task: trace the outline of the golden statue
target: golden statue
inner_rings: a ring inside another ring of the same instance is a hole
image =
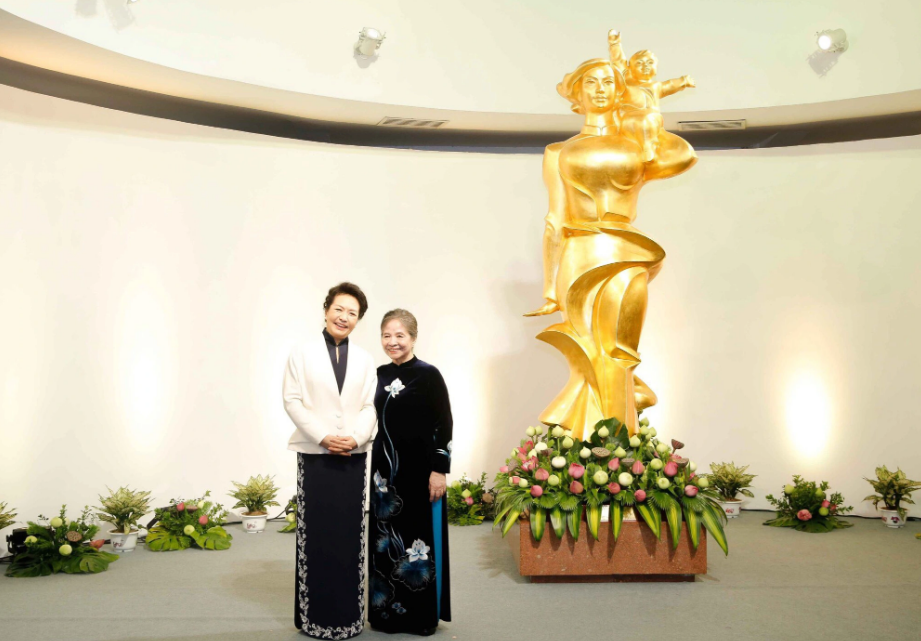
[[[698,159],[692,147],[683,139],[663,129],[658,99],[694,85],[690,77],[656,83],[656,56],[643,50],[625,62],[618,32],[609,32],[610,59],[592,59],[581,64],[558,84],[557,92],[572,103],[572,110],[586,117],[580,134],[545,148],[542,174],[550,196],[543,246],[545,304],[527,317],[561,312],[562,321],[545,329],[536,337],[558,348],[568,360],[571,375],[565,387],[539,417],[542,422],[572,430],[574,437],[588,438],[598,420],[613,417],[627,425],[631,436],[638,429],[638,412],[657,403],[655,394],[633,373],[640,361],[638,348],[647,306],[647,285],[663,266],[664,249],[633,226],[639,190],[647,181],[672,177],[689,169]]]

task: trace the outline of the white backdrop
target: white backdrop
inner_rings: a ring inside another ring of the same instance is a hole
[[[286,497],[294,487],[294,456],[284,448],[292,428],[280,404],[281,372],[290,345],[320,330],[324,290],[341,279],[354,280],[368,292],[371,308],[354,337],[384,362],[376,337],[380,316],[395,305],[412,309],[421,321],[417,355],[439,366],[448,382],[455,413],[455,475],[493,470],[566,379],[566,366],[556,351],[532,338],[548,321],[520,316],[540,303],[540,242],[546,205],[538,155],[444,153],[338,147],[221,131],[116,112],[0,87],[0,496],[28,519],[66,502],[74,507],[96,502],[97,493],[122,484],[153,491],[158,503],[211,490],[219,497],[253,473],[275,473]],[[757,475],[755,508],[795,472],[828,480],[866,515],[869,487],[862,479],[878,464],[901,465],[914,477],[921,477],[919,411],[919,259],[918,176],[921,172],[921,138],[788,149],[701,153],[699,166],[683,177],[646,187],[637,224],[667,249],[666,268],[653,284],[640,373],[662,400],[649,414],[661,433],[685,441],[692,459],[746,462]]]

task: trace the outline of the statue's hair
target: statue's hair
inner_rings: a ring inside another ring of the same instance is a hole
[[[563,79],[557,86],[557,90],[560,95],[571,103],[572,111],[580,114],[584,113],[580,97],[584,75],[594,69],[605,66],[611,67],[614,75],[616,87],[616,92],[618,96],[624,92],[626,87],[623,76],[619,70],[613,66],[610,60],[599,58],[588,60],[582,63],[572,72],[565,75]]]
[[[406,309],[397,308],[386,313],[383,318],[381,324],[381,331],[390,320],[399,320],[414,341],[417,338],[418,330],[417,320],[413,314]]]

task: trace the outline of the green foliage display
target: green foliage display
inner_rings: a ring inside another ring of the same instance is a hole
[[[450,524],[459,526],[476,525],[481,524],[485,517],[489,502],[492,497],[485,489],[486,475],[484,472],[478,481],[473,481],[464,474],[461,478],[448,486],[447,491],[447,517]]]
[[[585,513],[589,534],[598,540],[602,505],[609,505],[612,533],[616,541],[620,534],[625,511],[632,508],[657,537],[661,537],[663,520],[668,524],[673,547],[677,547],[684,522],[693,546],[698,546],[702,529],[707,531],[728,555],[728,543],[723,527],[727,519],[706,477],[696,476],[694,463],[676,453],[685,445],[673,439],[669,444],[657,438],[657,431],[643,418],[639,432],[630,438],[625,425],[612,418],[598,422],[589,441],[578,441],[560,426],[552,427],[546,436],[543,427],[531,428],[496,477],[496,525],[506,534],[522,514],[528,514],[534,539],[541,540],[548,517],[554,534],[561,539],[567,530],[575,540],[580,536],[581,514]]]
[[[234,481],[233,485],[238,489],[228,494],[239,501],[231,508],[245,507],[247,515],[257,515],[266,514],[266,507],[281,505],[275,499],[279,490],[275,485],[272,476],[265,477],[258,475],[249,479],[245,485]]]
[[[108,497],[99,496],[101,507],[97,507],[96,517],[100,520],[115,525],[115,532],[127,534],[136,528],[139,519],[150,512],[150,492],[133,491],[126,487],[122,487],[114,492],[107,487],[109,493]]]
[[[729,463],[710,463],[710,473],[705,475],[708,479],[712,488],[725,500],[735,499],[739,493],[748,497],[753,497],[752,492],[746,488],[750,487],[755,475],[745,473],[749,466],[736,466],[733,461]]]
[[[890,472],[885,465],[876,469],[876,479],[864,478],[872,486],[876,493],[866,497],[863,501],[871,501],[876,509],[879,503],[883,503],[887,509],[897,510],[902,519],[906,518],[907,510],[901,506],[902,503],[915,504],[910,497],[913,491],[921,489],[921,482],[908,479],[902,470],[898,468],[896,472]]]
[[[50,522],[47,526],[29,521],[27,529],[26,550],[14,556],[6,572],[8,577],[29,577],[46,576],[62,572],[70,574],[98,573],[106,570],[111,563],[119,559],[118,555],[100,551],[96,546],[101,546],[101,540],[89,545],[99,528],[92,521],[91,509],[87,506],[77,519],[71,521],[66,517],[66,505],[61,508],[59,515],[50,519],[40,515],[38,519]]]
[[[171,551],[182,550],[194,547],[210,550],[225,550],[231,547],[232,536],[221,526],[225,521],[227,514],[222,505],[209,502],[210,492],[206,492],[203,497],[191,500],[171,500],[169,508],[156,508],[157,525],[151,528],[146,538],[146,544],[151,551]]]
[[[852,527],[853,524],[842,521],[836,517],[854,509],[843,505],[844,501],[843,496],[838,492],[828,495],[828,482],[824,481],[820,484],[804,480],[800,475],[794,475],[792,485],[786,485],[780,498],[775,498],[772,494],[765,497],[777,510],[776,518],[766,521],[764,525],[776,527],[789,527],[800,531],[812,533],[823,533],[845,528]]]
[[[289,501],[285,509],[286,525],[278,531],[281,533],[290,533],[296,531],[296,514],[297,508],[296,501],[296,497],[292,497]]]
[[[8,510],[6,502],[0,502],[0,531],[14,524],[17,514],[11,509]]]

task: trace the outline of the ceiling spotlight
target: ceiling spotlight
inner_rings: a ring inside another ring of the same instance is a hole
[[[847,36],[843,29],[830,29],[821,31],[816,33],[817,37],[817,45],[822,51],[833,52],[842,52],[847,50],[848,46]]]
[[[386,34],[376,29],[364,27],[359,35],[359,39],[356,43],[354,49],[356,54],[360,57],[366,59],[374,56],[385,38]]]
[[[138,2],[138,0],[127,0],[127,4],[132,4]]]

